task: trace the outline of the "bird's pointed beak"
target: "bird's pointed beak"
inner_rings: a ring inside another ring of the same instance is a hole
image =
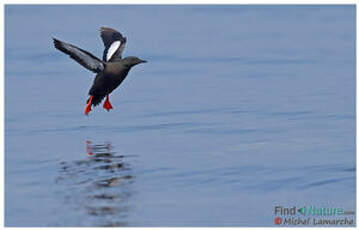
[[[141,63],[147,63],[147,61],[145,60],[141,60],[140,64]]]

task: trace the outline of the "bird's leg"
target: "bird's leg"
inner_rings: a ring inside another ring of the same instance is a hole
[[[114,109],[113,108],[109,100],[109,94],[108,96],[107,94],[106,99],[103,106],[107,111],[110,111],[110,109]]]
[[[94,96],[91,96],[85,108],[85,114],[88,115],[88,114],[91,110],[91,104],[93,97]]]

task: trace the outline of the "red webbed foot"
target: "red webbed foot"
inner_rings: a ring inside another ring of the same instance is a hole
[[[85,115],[88,115],[91,110],[91,104],[93,96],[91,96],[85,108]]]
[[[113,108],[109,100],[109,96],[107,94],[106,99],[103,106],[107,111],[110,111],[112,108],[113,110]]]

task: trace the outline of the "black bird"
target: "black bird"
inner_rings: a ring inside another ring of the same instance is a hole
[[[108,111],[113,108],[109,100],[109,94],[120,85],[125,78],[132,67],[138,64],[148,62],[137,57],[131,56],[122,59],[122,53],[125,47],[126,39],[121,33],[113,29],[106,27],[100,27],[100,34],[105,47],[103,54],[103,60],[101,60],[90,53],[71,44],[63,42],[53,37],[54,46],[59,50],[67,54],[73,59],[86,68],[97,74],[89,93],[90,97],[87,101],[85,112],[86,116],[91,110],[91,105],[97,106],[106,97],[103,107]]]

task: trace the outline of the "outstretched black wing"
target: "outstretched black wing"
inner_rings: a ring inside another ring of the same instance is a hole
[[[75,46],[68,43],[63,42],[55,38],[53,38],[54,46],[59,50],[67,54],[73,59],[86,68],[91,71],[97,73],[103,71],[105,66],[103,62],[99,59],[90,53]]]
[[[125,47],[126,41],[126,37],[125,37],[119,32],[111,28],[105,27],[101,27],[100,29],[101,35],[105,48],[104,52],[103,53],[103,61],[110,62],[121,60],[122,53]]]

